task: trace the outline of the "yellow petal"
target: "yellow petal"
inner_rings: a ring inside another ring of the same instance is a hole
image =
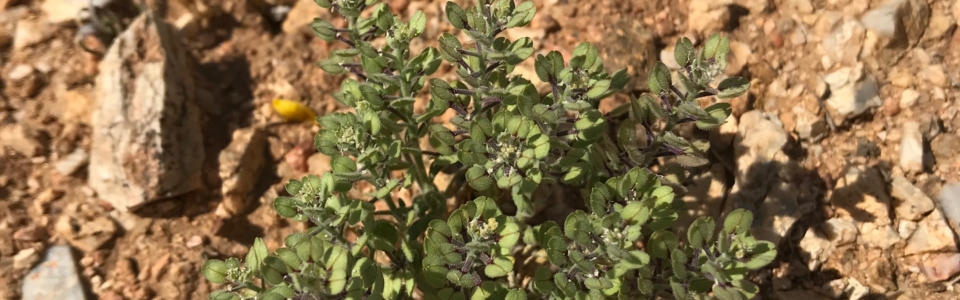
[[[286,120],[302,122],[309,121],[314,121],[316,118],[316,114],[307,106],[297,101],[281,99],[273,99],[272,105],[276,113]]]

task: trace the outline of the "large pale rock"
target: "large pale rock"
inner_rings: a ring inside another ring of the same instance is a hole
[[[806,140],[818,140],[830,131],[825,119],[811,112],[802,106],[794,106],[792,110],[796,118],[796,126],[795,130],[800,138]]]
[[[836,64],[843,66],[851,66],[855,64],[859,61],[860,52],[864,45],[864,38],[867,31],[860,22],[854,19],[842,19],[840,24],[835,26],[823,39],[821,45],[824,56],[822,62],[825,69],[829,69]]]
[[[731,145],[736,137],[738,131],[739,123],[738,119],[733,115],[731,113],[719,128],[709,131],[709,137],[711,149],[715,149],[718,151],[722,151],[728,149]]]
[[[32,157],[39,155],[43,152],[44,148],[42,144],[37,141],[38,131],[34,128],[21,123],[0,126],[0,148],[5,148],[9,147],[25,156]]]
[[[725,212],[738,208],[744,208],[754,212],[753,234],[759,238],[776,243],[787,234],[801,214],[798,198],[799,193],[796,186],[787,183],[795,164],[791,162],[782,150],[787,142],[787,131],[783,128],[783,124],[777,116],[757,110],[744,113],[741,117],[734,144],[734,151],[737,158],[736,182],[726,202]]]
[[[262,168],[266,161],[265,151],[266,153],[267,139],[266,133],[261,127],[252,127],[234,131],[231,143],[219,154],[219,174],[222,180],[221,190],[224,198],[216,212],[221,217],[231,217],[240,213],[245,210],[248,202],[248,195],[256,184]]]
[[[768,189],[777,179],[777,170],[783,167],[778,164],[785,162],[787,158],[781,150],[787,142],[787,131],[783,128],[783,124],[776,114],[770,114],[757,110],[753,110],[743,114],[739,120],[739,127],[734,142],[734,151],[737,158],[736,187],[737,193],[746,202],[758,201],[764,197]]]
[[[797,196],[800,193],[796,186],[783,181],[781,181],[776,185],[772,186],[766,197],[755,212],[755,221],[752,230],[752,234],[758,238],[772,242],[776,244],[790,233],[792,227],[802,215]]]
[[[877,40],[876,46],[867,53],[875,51],[877,61],[883,63],[893,63],[898,55],[919,42],[928,26],[931,16],[931,10],[926,0],[890,0],[884,4],[863,14],[860,19],[864,25]]]
[[[904,255],[910,255],[935,252],[956,252],[957,250],[953,232],[942,214],[938,211],[934,211],[918,223],[918,227],[907,241],[907,244],[904,250]]]
[[[833,110],[833,115],[835,123],[841,123],[847,120],[856,118],[871,109],[876,108],[881,106],[883,102],[879,96],[879,85],[876,79],[864,73],[862,62],[850,67],[845,67],[826,75],[823,80],[829,85],[831,91],[831,95],[826,101],[827,106]]]
[[[806,233],[799,243],[801,259],[806,263],[810,271],[817,271],[836,249],[836,245],[823,237],[823,234],[819,232],[813,227],[807,229]]]
[[[923,136],[920,130],[920,124],[915,121],[911,120],[903,123],[901,130],[900,157],[900,166],[905,172],[912,173],[918,173],[924,171],[923,158]]]
[[[955,225],[960,224],[960,183],[956,182],[952,182],[944,185],[941,190],[937,198],[938,204],[941,211],[946,217],[948,221]]]
[[[893,178],[891,186],[891,195],[899,202],[896,207],[896,213],[899,218],[914,221],[919,221],[926,214],[935,209],[934,202],[919,189],[902,176],[897,176]]]
[[[180,195],[201,187],[201,167],[204,157],[199,110],[195,103],[194,85],[187,67],[187,55],[174,28],[149,12],[137,18],[113,43],[99,67],[100,73],[97,79],[97,94],[99,105],[92,117],[92,140],[89,173],[89,184],[101,198],[120,211],[133,209],[152,201]]]
[[[929,26],[924,34],[924,40],[938,40],[945,37],[952,30],[956,28],[957,22],[955,19],[958,15],[950,16],[947,11],[933,10]],[[953,7],[958,7],[955,1]]]
[[[13,48],[18,51],[39,44],[48,40],[53,37],[53,33],[56,32],[55,28],[50,24],[39,19],[30,19],[24,18],[17,21],[16,30],[13,36]]]
[[[828,201],[835,207],[838,217],[850,220],[856,225],[860,235],[860,239],[864,244],[887,250],[894,244],[900,241],[899,233],[892,227],[893,223],[889,214],[891,201],[885,190],[885,183],[881,175],[876,169],[858,165],[852,165],[847,167],[843,176],[838,180]]]
[[[91,1],[87,0],[45,0],[41,5],[41,9],[44,13],[48,22],[56,24],[61,24],[75,20],[81,16],[81,11],[91,5]],[[111,1],[95,0],[92,4],[97,7],[102,7]]]
[[[69,246],[58,245],[47,249],[42,263],[32,269],[24,278],[22,288],[22,299],[27,300],[55,299],[72,300],[80,300],[87,299],[77,266],[76,260],[73,255]]]
[[[692,30],[708,36],[715,32],[721,31],[731,17],[729,6],[735,2],[732,0],[694,0],[689,2],[688,28]]]
[[[691,184],[687,186],[687,193],[683,195],[682,200],[686,208],[680,214],[679,221],[674,224],[678,234],[685,234],[687,226],[696,219],[702,216],[708,216],[712,218],[716,221],[718,226],[722,225],[720,217],[721,212],[717,208],[721,207],[728,187],[725,169],[722,164],[717,163],[711,166],[711,171],[696,175],[692,180]]]

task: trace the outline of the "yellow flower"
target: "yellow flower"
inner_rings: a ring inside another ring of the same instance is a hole
[[[281,99],[275,99],[271,102],[275,112],[284,119],[290,121],[304,122],[307,121],[315,121],[316,115],[309,107],[297,101]]]

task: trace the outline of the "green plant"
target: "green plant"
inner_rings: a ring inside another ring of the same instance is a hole
[[[776,255],[774,244],[750,237],[752,213],[741,209],[731,212],[721,224],[706,216],[693,221],[683,237],[670,230],[683,204],[674,197],[673,183],[648,169],[657,158],[670,156],[686,167],[706,165],[707,141],[686,139],[675,133],[677,125],[691,123],[704,130],[720,126],[731,112],[728,103],[718,103],[701,110],[698,97],[735,98],[748,90],[749,82],[741,77],[724,78],[715,89],[709,86],[725,67],[728,39],[712,35],[699,50],[686,38],[677,41],[676,60],[683,66],[676,84],[667,67],[659,62],[649,74],[650,92],[605,115],[597,109],[599,101],[621,91],[628,79],[623,70],[607,74],[594,46],[584,42],[575,48],[568,62],[557,52],[534,56],[537,77],[551,88],[542,96],[530,80],[510,75],[514,67],[535,54],[530,38],[511,41],[497,35],[509,28],[528,25],[536,11],[531,2],[477,0],[469,9],[448,1],[445,12],[450,23],[473,39],[468,44],[445,32],[438,47],[410,54],[409,42],[423,32],[426,19],[421,11],[404,23],[374,0],[316,0],[319,5],[344,15],[348,28],[336,28],[326,20],[316,19],[312,25],[317,36],[327,41],[342,41],[351,47],[334,52],[318,65],[331,74],[353,74],[344,80],[336,98],[356,113],[334,113],[317,118],[322,127],[315,140],[319,151],[331,157],[332,172],[287,183],[288,196],[278,197],[273,206],[282,216],[314,225],[308,231],[287,236],[284,247],[271,253],[259,238],[244,259],[208,260],[202,271],[211,282],[230,285],[230,289],[212,292],[211,299],[259,298],[386,299],[412,298],[417,289],[428,299],[502,298],[650,299],[660,296],[682,299],[751,299],[759,290],[745,277],[748,272],[769,264]],[[562,222],[529,223],[537,205],[551,205],[541,192],[559,186],[580,189],[586,209],[573,212]],[[459,188],[473,188],[476,197],[447,214],[446,200]],[[458,82],[429,77],[445,62],[455,65]],[[432,180],[446,169],[462,181],[441,191]],[[395,202],[394,190],[415,187],[419,190],[409,205]],[[353,199],[348,193],[362,180],[376,188],[364,199]],[[414,112],[415,96],[426,87],[431,97],[423,114]],[[532,271],[521,267],[521,255],[543,258]],[[431,121],[452,108],[451,128]],[[375,211],[374,202],[384,201],[390,210]],[[516,214],[503,214],[501,206],[515,206]],[[427,138],[432,149],[421,148],[420,138]],[[371,44],[378,37],[385,37],[382,47]],[[356,232],[357,239],[347,239],[346,231]],[[376,260],[378,253],[390,261]],[[368,18],[360,14],[372,8]]]

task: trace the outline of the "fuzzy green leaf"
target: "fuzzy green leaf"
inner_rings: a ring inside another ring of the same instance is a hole
[[[222,260],[210,259],[212,260],[207,260],[202,268],[202,274],[211,282],[217,284],[223,284],[227,282],[228,267]]]
[[[767,265],[773,261],[776,257],[777,253],[775,246],[771,242],[767,241],[759,241],[759,243],[752,249],[753,255],[746,263],[746,267],[751,270],[756,270],[761,268]]]
[[[598,98],[609,90],[611,86],[611,80],[600,80],[593,85],[587,93],[586,97],[593,99]]]
[[[678,246],[678,241],[676,236],[673,232],[667,231],[657,231],[652,234],[649,241],[649,252],[651,256],[663,259],[668,258],[669,253]]]
[[[738,97],[742,95],[748,91],[750,87],[750,82],[748,79],[741,77],[731,77],[723,80],[718,86],[718,91],[717,97],[721,99],[726,99]]]
[[[329,9],[331,6],[330,0],[314,0],[315,3],[319,6],[323,8]]]
[[[453,27],[461,30],[465,28],[467,17],[465,10],[461,6],[451,0],[446,3],[445,11],[448,19],[450,23]]]
[[[649,94],[645,94],[640,97],[631,101],[631,114],[637,124],[654,124],[659,120],[667,117],[667,115],[660,103]]]
[[[266,245],[262,238],[257,237],[255,240],[254,244],[250,249],[246,257],[246,263],[248,268],[256,273],[260,268],[263,263],[264,259],[269,255]]]
[[[274,202],[273,206],[277,213],[286,218],[292,218],[296,216],[298,212],[296,204],[301,200],[295,198],[289,197],[279,196]]]
[[[682,37],[677,40],[674,52],[674,55],[676,60],[680,66],[686,66],[694,56],[694,48],[692,42],[687,37]]]
[[[506,63],[513,65],[520,64],[526,59],[533,55],[534,51],[533,42],[529,37],[524,37],[512,42],[508,50],[510,54],[506,59]]]
[[[534,291],[535,291],[543,295],[549,294],[555,290],[555,286],[552,280],[553,275],[548,268],[542,266],[537,269],[534,278],[530,283]]]
[[[207,299],[210,300],[239,300],[241,299],[239,295],[234,292],[232,292],[221,290],[215,290],[209,294]]]
[[[738,234],[743,233],[747,231],[752,227],[753,217],[752,213],[742,208],[738,208],[729,214],[724,221],[724,230],[729,233]]]
[[[462,49],[462,45],[456,37],[449,33],[444,33],[440,38],[440,53],[443,59],[449,62],[456,62],[462,59],[462,54],[458,51]]]
[[[323,19],[318,18],[314,18],[311,23],[311,27],[315,35],[321,39],[328,42],[333,42],[336,38],[336,34],[333,24]]]
[[[331,157],[330,165],[333,170],[335,174],[348,173],[357,172],[357,165],[355,161],[349,157],[340,155],[336,155]]]
[[[409,24],[414,36],[418,36],[423,33],[426,23],[426,16],[422,10],[417,10],[410,18]]]
[[[330,275],[327,279],[327,283],[331,293],[339,293],[343,291],[346,286],[347,280],[347,269],[349,262],[349,255],[348,250],[340,246],[335,246],[330,248],[325,260],[325,265]]]
[[[703,51],[703,56],[706,58],[714,58],[716,54],[721,41],[721,37],[719,33],[714,33],[709,37],[704,46]]]
[[[284,264],[292,270],[298,270],[303,262],[297,254],[292,250],[288,248],[281,248],[276,251],[277,255]]]
[[[484,270],[485,275],[492,278],[496,278],[505,276],[511,272],[513,268],[513,261],[505,257],[497,257],[493,259],[493,263],[486,266]]]
[[[525,26],[530,23],[533,19],[537,10],[532,1],[525,1],[519,5],[513,10],[513,14],[509,20],[505,25],[506,28],[512,28],[516,27]]]
[[[649,87],[652,94],[658,95],[662,92],[671,90],[671,81],[670,72],[664,63],[658,61],[650,72],[649,77]]]
[[[711,242],[715,228],[715,224],[712,218],[708,216],[703,216],[694,221],[687,232],[688,241],[691,247],[697,248]]]

